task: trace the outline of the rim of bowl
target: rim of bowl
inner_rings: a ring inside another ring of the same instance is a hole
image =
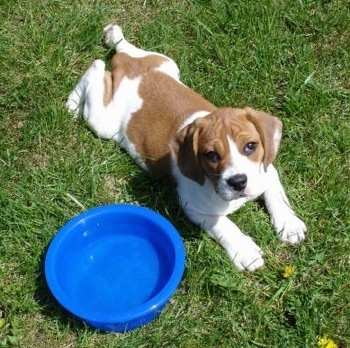
[[[45,264],[45,273],[46,281],[51,292],[57,301],[67,310],[76,316],[87,321],[108,324],[126,322],[143,317],[150,313],[162,308],[166,302],[170,299],[181,281],[184,272],[185,264],[185,252],[183,242],[178,232],[172,224],[163,216],[157,212],[148,208],[129,204],[110,204],[92,208],[77,215],[67,222],[56,234],[51,241],[46,253]],[[137,306],[127,309],[120,310],[115,313],[94,313],[74,307],[69,299],[61,288],[54,271],[55,265],[55,255],[66,235],[78,224],[84,219],[88,219],[99,214],[118,213],[128,213],[130,212],[135,213],[145,218],[150,220],[162,229],[169,238],[174,249],[174,253],[175,261],[173,270],[167,282],[159,292],[147,301]]]

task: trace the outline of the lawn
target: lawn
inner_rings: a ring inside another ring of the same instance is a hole
[[[0,347],[187,347],[350,347],[350,208],[349,195],[350,165],[350,7],[347,1],[275,0],[258,1],[204,0],[38,1],[2,0],[0,6],[0,130]],[[64,108],[65,100],[83,72],[97,58],[108,59],[110,52],[102,45],[102,29],[108,22],[121,25],[128,40],[143,48],[162,52],[175,59],[180,67],[183,81],[218,106],[249,106],[269,112],[283,120],[284,134],[276,165],[293,206],[308,226],[307,240],[300,246],[285,246],[275,236],[264,208],[259,202],[251,203],[232,215],[232,219],[260,245],[265,254],[265,267],[253,273],[241,273],[234,268],[223,250],[197,227],[188,222],[177,206],[175,192],[166,180],[150,178],[114,143],[96,138],[81,120],[73,121]],[[182,235],[186,250],[186,270],[181,285],[160,317],[145,327],[125,334],[103,333],[90,328],[68,314],[53,299],[46,285],[43,270],[46,249],[58,229],[69,219],[88,208],[114,202],[125,202],[150,207],[170,219]],[[290,274],[284,276],[286,266],[292,266]]]

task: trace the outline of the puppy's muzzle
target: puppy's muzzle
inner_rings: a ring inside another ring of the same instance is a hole
[[[247,176],[244,174],[237,174],[231,177],[226,180],[228,185],[237,191],[242,191],[246,188],[247,184]]]

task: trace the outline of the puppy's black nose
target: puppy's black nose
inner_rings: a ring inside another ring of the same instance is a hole
[[[234,190],[241,191],[245,189],[247,185],[247,176],[244,174],[237,174],[227,179],[227,184],[233,188]]]

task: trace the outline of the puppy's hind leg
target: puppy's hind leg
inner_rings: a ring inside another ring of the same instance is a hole
[[[66,104],[68,110],[76,116],[80,113],[89,126],[99,137],[109,139],[113,137],[117,131],[111,123],[111,119],[109,116],[109,109],[108,105],[112,97],[112,79],[110,71],[105,71],[105,63],[101,60],[96,60],[85,73],[75,88],[71,93]]]
[[[73,90],[70,94],[66,103],[66,107],[69,113],[73,115],[74,118],[76,118],[83,113],[83,109],[85,97],[86,85],[86,79],[85,74],[80,80]]]
[[[126,41],[121,28],[117,25],[114,25],[110,24],[103,28],[104,36],[104,40],[106,45],[112,48],[115,47],[116,51],[119,52],[121,48],[128,41]]]
[[[159,60],[159,66],[157,67],[150,65],[150,68],[157,68],[157,70],[162,72],[168,75],[178,81],[180,81],[180,72],[178,67],[174,60],[168,57],[163,54],[156,52],[148,51],[137,47],[127,41],[124,36],[122,30],[119,26],[110,24],[104,28],[105,44],[110,47],[115,47],[117,53],[124,53],[134,58],[142,58],[151,55],[155,55],[162,58],[163,61]]]
[[[151,52],[146,51],[135,46],[127,41],[124,36],[121,28],[117,25],[108,24],[104,29],[104,34],[105,44],[110,47],[115,47],[117,53],[122,52],[120,53],[125,53],[132,57],[136,58],[140,58],[149,55]]]
[[[91,92],[91,88],[92,80],[98,80],[101,74],[105,74],[104,70],[105,66],[104,62],[100,60],[96,60],[88,69],[85,73],[81,78],[78,83],[70,94],[66,103],[66,108],[67,106],[68,111],[76,117],[83,114],[85,103],[88,102],[87,97],[88,92]],[[98,73],[100,70],[100,74]],[[91,100],[91,94],[90,97]]]

